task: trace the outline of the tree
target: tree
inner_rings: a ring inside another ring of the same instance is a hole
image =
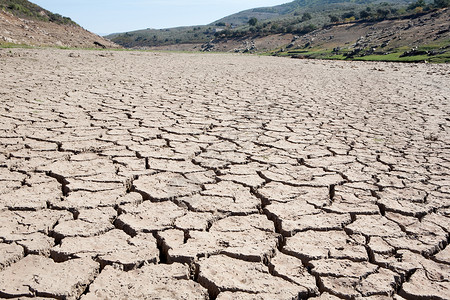
[[[248,23],[250,26],[254,26],[256,25],[258,21],[257,18],[253,17],[248,21]]]
[[[335,23],[339,22],[339,17],[338,17],[334,15],[329,15],[329,16],[331,23]]]
[[[312,19],[312,18],[311,14],[307,13],[304,13],[301,19],[302,22],[307,21]]]
[[[390,11],[389,9],[383,9],[379,8],[378,10],[377,8],[377,13],[380,19],[384,19],[389,15]]]
[[[417,2],[413,3],[411,3],[408,7],[409,10],[413,10],[418,7],[422,7],[422,8],[426,6],[426,4],[424,0],[417,0]]]
[[[356,14],[355,11],[352,10],[352,11],[347,12],[343,14],[342,14],[341,18],[342,16],[342,19],[348,19],[354,17],[356,18]]]
[[[364,10],[360,12],[360,18],[363,19],[368,19],[371,15],[368,11]]]

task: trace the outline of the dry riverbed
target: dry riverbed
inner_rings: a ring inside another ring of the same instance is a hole
[[[23,297],[73,299],[327,299],[368,297],[372,299],[449,299],[450,281],[449,229],[450,225],[450,65],[438,65],[296,60],[282,58],[216,54],[184,54],[137,52],[0,49],[0,298]]]

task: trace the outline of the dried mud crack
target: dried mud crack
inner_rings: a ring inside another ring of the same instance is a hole
[[[63,50],[0,50],[0,298],[119,299],[448,299],[450,294],[449,230],[450,226],[450,110],[449,65],[439,65],[287,60],[271,57],[130,52],[107,52],[107,58],[94,51],[78,51],[76,57]]]

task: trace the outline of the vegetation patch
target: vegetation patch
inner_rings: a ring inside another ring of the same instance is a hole
[[[363,50],[359,55],[353,56],[350,50],[345,49],[338,51],[327,49],[316,48],[314,49],[301,49],[283,52],[279,51],[264,53],[267,55],[281,56],[295,58],[303,58],[344,60],[369,61],[405,62],[418,62],[441,63],[450,63],[450,41],[439,44],[430,44],[412,48],[404,47],[400,47],[396,49],[392,49],[389,53],[382,54],[378,53],[365,55]]]
[[[0,9],[1,9],[21,18],[28,18],[41,21],[52,22],[58,24],[63,24],[76,25],[76,23],[69,18],[62,16],[59,14],[55,14],[35,4],[25,0],[0,0]]]

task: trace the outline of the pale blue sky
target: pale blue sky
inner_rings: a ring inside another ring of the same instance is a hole
[[[223,17],[246,9],[260,7],[271,6],[290,2],[291,0],[186,0],[136,0],[126,1],[104,0],[30,0],[33,2],[50,11],[69,17],[86,29],[99,34],[104,34],[129,31],[148,28],[163,28],[192,25],[201,25],[208,24]]]

